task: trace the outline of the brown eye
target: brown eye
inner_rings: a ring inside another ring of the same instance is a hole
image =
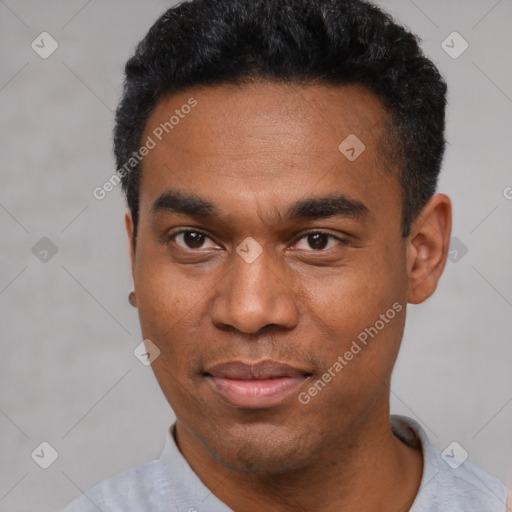
[[[306,240],[302,247],[296,247],[304,250],[312,250],[321,251],[332,247],[338,244],[345,244],[346,241],[333,235],[318,231],[308,233],[302,237],[299,241],[297,245],[300,245],[303,240]],[[333,243],[328,247],[330,239],[336,243]]]
[[[208,236],[201,232],[196,230],[182,230],[170,236],[170,239],[174,240],[176,244],[185,249],[192,249],[190,250],[205,248],[204,245],[207,240],[211,240]]]
[[[327,245],[329,237],[329,236],[322,233],[313,233],[315,234],[311,234],[307,235],[307,241],[310,246],[314,249],[324,249]]]

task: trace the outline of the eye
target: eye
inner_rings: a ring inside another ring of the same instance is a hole
[[[329,249],[337,244],[346,245],[348,240],[343,239],[327,233],[318,231],[308,233],[299,239],[299,241],[296,245],[297,249],[308,250],[308,246],[316,251],[323,251]],[[334,243],[329,246],[329,239],[331,239]],[[302,247],[298,247],[303,240],[305,240]]]
[[[217,244],[214,243],[212,239],[202,232],[197,230],[182,230],[169,236],[169,240],[173,240],[177,245],[184,249],[188,250],[203,249],[207,249],[217,247]],[[207,240],[209,240],[214,244],[210,247],[205,247],[204,245]]]

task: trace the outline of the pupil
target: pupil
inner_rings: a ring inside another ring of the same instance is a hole
[[[308,242],[312,248],[317,249],[322,249],[326,247],[327,243],[327,236],[321,233],[314,233],[316,234],[312,234],[308,235]]]
[[[201,233],[191,231],[184,233],[184,238],[185,242],[189,247],[193,248],[197,248],[201,246],[203,244],[205,235]]]

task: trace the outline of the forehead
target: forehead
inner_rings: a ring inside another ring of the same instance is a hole
[[[382,194],[400,195],[395,178],[385,171],[380,149],[390,116],[375,95],[360,86],[291,85],[264,83],[191,88],[163,99],[158,103],[147,123],[143,140],[152,139],[155,144],[141,163],[142,175],[140,197],[141,210],[148,209],[165,188],[204,193],[214,201],[233,198],[262,201],[267,199],[286,203],[286,197],[336,190],[361,197]],[[391,201],[397,203],[400,198],[396,197]]]
[[[280,146],[287,148],[302,134],[301,146],[311,149],[316,145],[318,150],[336,150],[339,142],[350,133],[358,134],[371,145],[383,133],[389,117],[379,99],[364,87],[355,85],[344,86],[276,84],[270,81],[240,85],[223,84],[211,87],[192,88],[161,99],[147,122],[146,134],[150,134],[160,125],[170,121],[171,126],[163,127],[162,138],[175,149],[199,151],[196,145],[199,136],[205,142],[216,141],[214,146],[202,147],[204,154],[207,149],[222,153],[229,149],[237,151],[240,144],[257,146],[261,141],[258,137],[258,133],[263,136],[281,135],[273,141],[276,151]],[[198,103],[192,110],[186,106],[193,102],[192,98]],[[282,136],[293,133],[295,140]]]

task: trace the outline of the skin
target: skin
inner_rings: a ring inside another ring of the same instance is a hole
[[[433,294],[446,263],[451,227],[451,205],[449,197],[437,193],[423,208],[406,239],[401,236],[401,190],[398,179],[378,149],[389,118],[378,98],[360,86],[287,85],[262,82],[239,86],[229,85],[189,89],[161,100],[148,121],[143,140],[193,96],[199,104],[143,159],[138,232],[134,251],[132,218],[128,210],[125,219],[129,242],[136,299],[143,336],[157,345],[161,352],[151,367],[177,419],[177,444],[188,463],[208,488],[235,512],[314,511],[407,511],[414,500],[422,475],[422,452],[405,445],[392,434],[389,422],[390,378],[403,335],[407,303],[421,303]],[[272,408],[250,409],[233,406],[214,390],[202,374],[209,365],[228,361],[273,359],[311,372],[299,391],[305,391],[344,354],[362,331],[373,324],[396,302],[404,308],[306,405],[294,394]],[[366,215],[284,220],[276,215],[299,199],[328,196],[334,193],[362,202],[368,210]],[[153,213],[153,203],[168,189],[194,194],[215,204],[222,215],[206,219],[165,210]],[[355,134],[365,145],[364,153],[351,162],[337,148],[349,134]],[[235,249],[250,235],[264,250],[252,264],[241,258]],[[201,239],[172,235],[185,228],[207,234]],[[319,231],[328,235],[320,246],[306,234]]]

